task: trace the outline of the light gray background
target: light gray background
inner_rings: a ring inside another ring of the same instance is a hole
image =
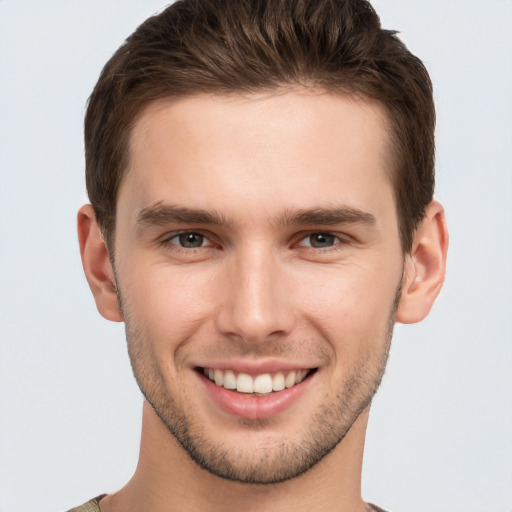
[[[0,0],[0,512],[56,512],[81,503],[97,494],[115,490],[130,478],[137,460],[142,400],[133,379],[126,354],[122,325],[108,323],[98,315],[82,273],[75,233],[75,212],[85,200],[82,126],[85,103],[103,64],[136,25],[165,4],[161,1],[44,1]],[[512,511],[512,320],[512,64],[512,0],[453,1],[379,0],[374,2],[385,27],[399,29],[406,44],[425,61],[434,81],[438,110],[438,199],[445,204],[452,234],[446,285],[430,317],[420,325],[398,327],[388,371],[374,406],[368,436],[363,479],[364,497],[396,512],[459,512]]]

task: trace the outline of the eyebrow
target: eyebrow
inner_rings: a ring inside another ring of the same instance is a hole
[[[194,224],[232,226],[233,222],[221,214],[214,211],[192,208],[158,202],[141,210],[137,218],[137,226],[161,226],[171,223]],[[374,225],[377,221],[372,214],[355,208],[345,207],[322,207],[310,209],[289,209],[275,219],[274,224],[279,225],[320,225],[331,226],[339,224],[359,224]]]
[[[359,224],[374,225],[376,221],[375,217],[369,213],[356,208],[346,207],[328,207],[326,208],[300,209],[288,210],[276,220],[278,224],[289,225],[305,225],[310,224],[319,225],[354,224]]]
[[[142,226],[162,226],[171,223],[196,224],[219,225],[225,225],[229,226],[231,224],[224,216],[219,214],[214,211],[208,211],[201,209],[191,208],[158,202],[150,206],[143,208],[140,212],[137,218],[137,225]]]

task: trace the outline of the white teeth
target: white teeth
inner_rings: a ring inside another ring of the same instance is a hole
[[[237,385],[237,379],[233,371],[229,370],[227,370],[224,374],[224,379],[223,386],[224,388],[232,390],[232,389],[236,389]]]
[[[296,373],[295,371],[291,371],[286,378],[285,383],[286,388],[291,388],[296,382]]]
[[[285,389],[285,379],[283,374],[281,373],[277,373],[272,380],[272,387],[273,391],[280,391],[284,389]]]
[[[212,369],[204,368],[203,373],[207,377],[217,385],[226,389],[233,390],[243,393],[269,394],[273,391],[278,392],[300,383],[308,374],[310,370],[292,370],[285,376],[285,372],[278,372],[273,377],[270,373],[261,374],[253,378],[251,375],[243,373],[236,375],[234,371],[230,370]]]
[[[249,393],[253,393],[254,391],[254,385],[252,377],[248,374],[240,373],[237,378],[237,384],[236,388],[238,392]]]
[[[272,379],[270,374],[263,374],[257,376],[254,380],[254,392],[264,394],[272,392]]]
[[[214,372],[214,376],[215,382],[218,386],[223,386],[224,378],[223,371],[218,369],[217,368]]]

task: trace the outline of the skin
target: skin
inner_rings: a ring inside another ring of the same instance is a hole
[[[394,322],[417,322],[428,314],[444,278],[447,235],[442,206],[433,201],[415,235],[411,254],[402,254],[390,173],[386,118],[378,105],[310,90],[286,91],[242,97],[204,95],[150,105],[137,121],[130,140],[130,164],[118,194],[114,269],[89,204],[79,211],[78,227],[84,268],[100,313],[110,320],[125,321],[130,356],[135,375],[147,401],[144,406],[141,454],[136,474],[122,490],[101,500],[101,510],[250,510],[366,510],[360,491],[361,464],[369,405],[384,371]],[[207,389],[212,384],[197,370],[204,367],[264,372],[270,368],[304,368],[316,370],[302,385],[296,399],[271,417],[240,417],[222,409]]]

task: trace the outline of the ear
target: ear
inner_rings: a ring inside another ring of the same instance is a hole
[[[429,313],[435,300],[439,293],[443,283],[445,274],[448,243],[448,234],[443,206],[434,200],[427,208],[423,220],[414,235],[412,248],[410,254],[406,257],[404,282],[401,297],[396,316],[396,321],[402,323],[414,323],[423,320]]]
[[[122,321],[123,317],[118,303],[114,273],[109,256],[106,244],[101,234],[92,206],[88,204],[79,209],[77,220],[77,226],[81,257],[84,271],[89,285],[94,297],[98,311],[105,318],[112,321]]]

